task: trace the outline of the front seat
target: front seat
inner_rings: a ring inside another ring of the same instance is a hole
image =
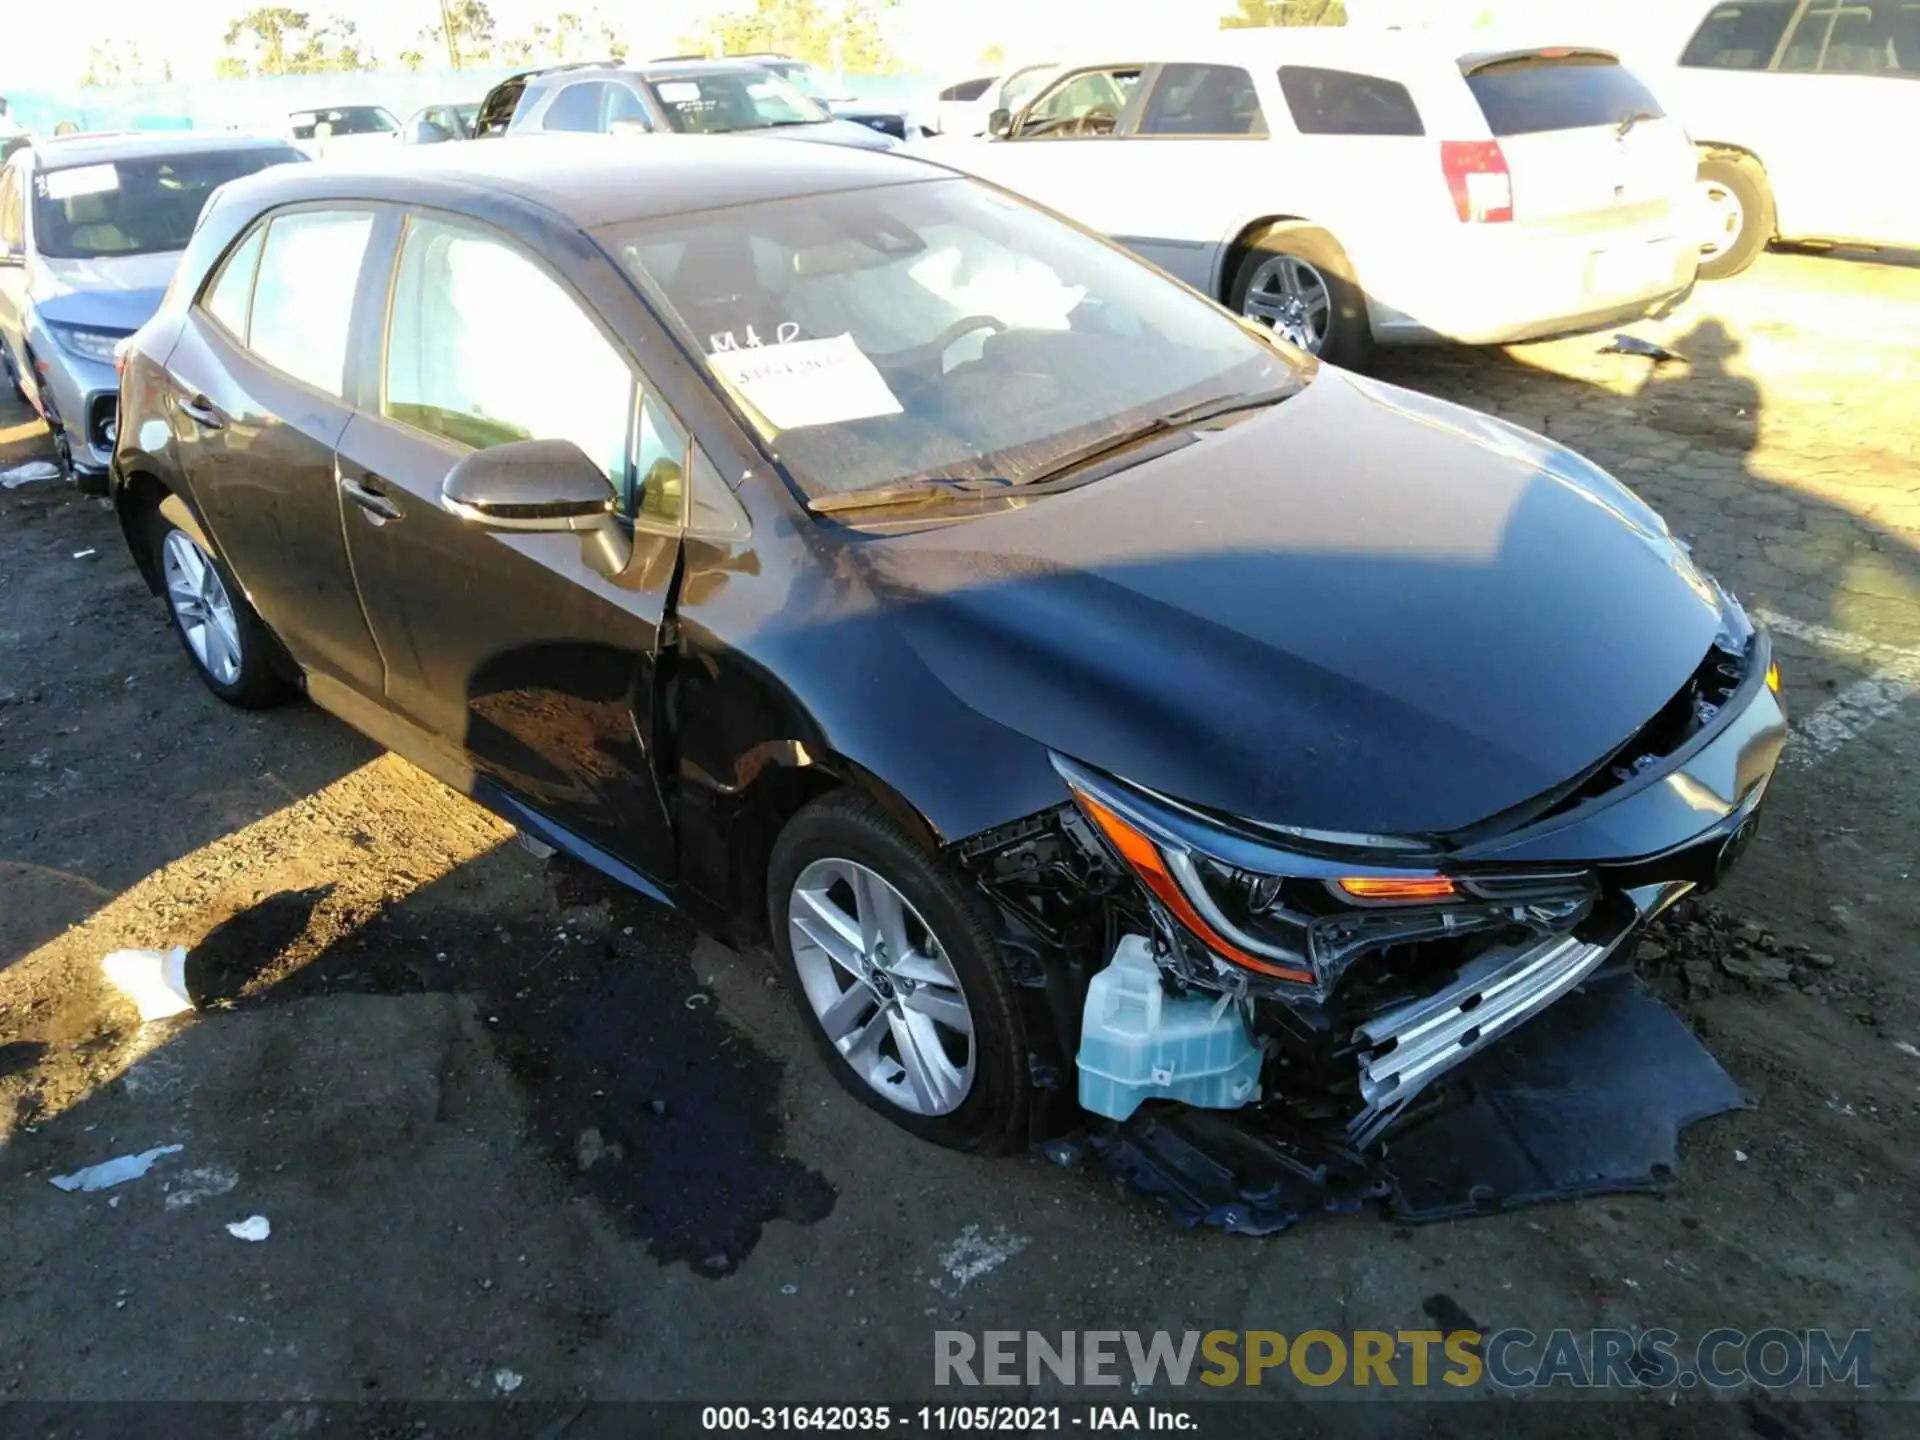
[[[676,270],[672,287],[678,309],[699,343],[711,353],[734,348],[749,348],[753,343],[772,344],[784,318],[777,309],[778,297],[761,284],[750,238],[738,232],[719,232],[703,243],[690,245]]]

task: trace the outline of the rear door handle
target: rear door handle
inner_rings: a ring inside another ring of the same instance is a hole
[[[179,409],[202,427],[209,430],[217,430],[223,428],[227,422],[221,412],[203,395],[196,395],[191,399],[179,401]]]
[[[404,516],[401,507],[376,487],[382,482],[370,475],[363,481],[343,475],[338,478],[339,488],[348,499],[366,511],[376,524],[399,520]]]

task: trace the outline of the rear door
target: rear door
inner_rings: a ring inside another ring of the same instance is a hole
[[[180,460],[223,553],[253,605],[303,666],[320,669],[370,697],[382,693],[385,671],[358,599],[344,541],[333,449],[348,424],[349,337],[353,315],[379,303],[378,278],[365,263],[380,219],[379,207],[330,204],[286,208],[256,223],[228,253],[188,312],[167,365],[164,404],[172,417]]]
[[[1565,48],[1547,48],[1463,61],[1465,80],[1503,154],[1511,177],[1515,229],[1556,237],[1589,236],[1601,243],[1670,236],[1691,227],[1696,157],[1686,132],[1639,77],[1607,52]],[[1629,290],[1664,276],[1595,275],[1596,291]],[[1642,248],[1628,244],[1615,253],[1627,264],[1646,263]]]
[[[541,816],[665,885],[674,873],[672,841],[652,765],[655,656],[678,556],[688,434],[643,386],[633,360],[571,285],[516,240],[464,219],[420,211],[409,218],[399,247],[386,324],[370,327],[369,384],[339,446],[340,479],[350,498],[345,530],[361,592],[388,663],[387,704],[468,757],[478,773]],[[633,541],[630,563],[611,577],[588,566],[578,535],[491,532],[453,516],[440,503],[448,470],[472,450],[523,439],[572,439],[599,465],[620,495]]]

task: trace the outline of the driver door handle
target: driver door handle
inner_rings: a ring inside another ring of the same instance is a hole
[[[196,394],[192,398],[180,400],[178,404],[179,409],[201,427],[210,430],[223,429],[226,423],[224,416],[205,396]]]
[[[367,476],[363,481],[342,474],[338,480],[339,488],[346,498],[363,509],[376,525],[399,520],[404,516],[401,507],[380,489],[381,482],[375,476]]]

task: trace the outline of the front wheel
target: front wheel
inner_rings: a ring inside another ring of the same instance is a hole
[[[239,708],[263,708],[287,698],[288,687],[273,665],[265,625],[198,539],[156,509],[150,522],[156,565],[175,631],[204,682],[219,698]]]
[[[1772,238],[1775,225],[1773,200],[1764,174],[1756,163],[1743,158],[1713,157],[1700,160],[1695,191],[1702,227],[1700,278],[1715,280],[1740,274],[1754,263]]]
[[[868,1106],[919,1137],[966,1152],[999,1153],[1019,1143],[1031,1092],[1016,994],[1003,966],[986,905],[950,866],[912,839],[876,801],[852,792],[841,792],[810,804],[790,821],[775,845],[768,876],[769,919],[778,960],[817,1045],[842,1086]]]
[[[1269,229],[1245,247],[1236,265],[1227,303],[1244,317],[1262,323],[1299,348],[1335,364],[1355,368],[1367,362],[1374,345],[1365,295],[1343,249],[1327,231],[1304,225],[1280,225]]]

